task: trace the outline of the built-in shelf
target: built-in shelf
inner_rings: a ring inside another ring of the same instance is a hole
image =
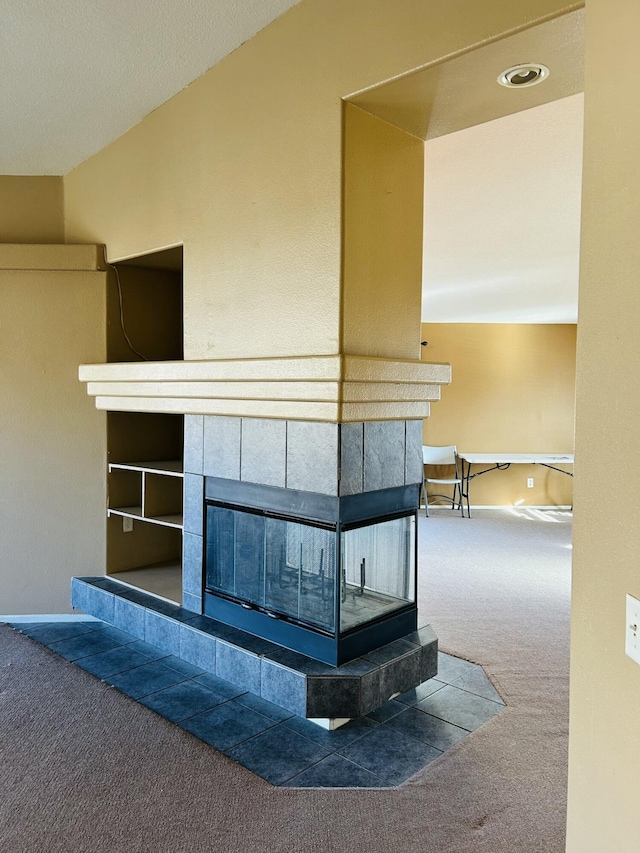
[[[155,460],[148,462],[121,462],[109,464],[110,482],[110,497],[108,511],[108,516],[118,516],[157,525],[183,529],[182,494],[183,467],[181,460]]]
[[[110,578],[131,587],[144,590],[165,600],[179,604],[181,603],[182,591],[181,564],[179,559],[171,560],[110,574]]]
[[[151,523],[181,529],[183,528],[183,516],[181,513],[158,516],[148,516],[143,514],[142,507],[128,507],[108,508],[108,516],[117,515]]]
[[[135,414],[110,413],[110,451],[107,517],[107,574],[118,581],[179,604],[181,600],[181,576],[183,520],[183,464],[178,455],[182,450],[182,419]]]
[[[118,406],[107,405],[108,494],[106,516],[106,572],[109,576],[149,593],[180,603],[183,532],[183,415],[176,413],[147,413],[143,404],[125,412]],[[183,362],[183,333],[182,247],[175,247],[118,263],[117,272],[110,267],[107,285],[107,370],[136,363],[140,353],[147,360],[167,365]],[[123,307],[122,291],[126,294]]]
[[[109,463],[109,471],[118,469],[136,471],[147,473],[155,473],[170,476],[183,477],[183,463],[179,460],[160,460],[162,461],[139,462],[129,462]]]

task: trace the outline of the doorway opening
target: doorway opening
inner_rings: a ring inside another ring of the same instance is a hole
[[[421,356],[423,361],[451,363],[453,380],[424,422],[424,445],[456,445],[459,453],[573,453],[573,438],[581,186],[584,29],[584,9],[579,9],[353,96],[349,103],[425,142],[424,175]],[[510,470],[481,477],[473,484],[473,502],[478,506],[572,507],[572,480],[539,466],[513,465]],[[523,59],[543,63],[551,72],[539,85],[509,89],[498,84],[501,73]]]

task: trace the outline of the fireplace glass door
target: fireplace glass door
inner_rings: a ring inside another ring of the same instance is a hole
[[[366,622],[370,622],[415,601],[415,516],[411,515],[345,530],[341,534],[341,580],[340,632],[344,633]]]
[[[333,635],[347,633],[366,623],[374,622],[415,602],[415,514],[346,528],[288,520],[260,513],[226,507],[207,503],[206,570],[206,589],[251,608]],[[336,579],[336,565],[340,565],[340,575]]]
[[[333,634],[336,626],[335,605],[336,529],[295,522],[209,504],[207,510],[206,588],[224,596]]]

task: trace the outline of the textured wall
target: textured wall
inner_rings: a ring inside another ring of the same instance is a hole
[[[0,243],[56,243],[64,240],[63,178],[56,176],[0,176]]]
[[[342,251],[343,97],[480,43],[573,5],[559,0],[532,0],[525,8],[511,2],[425,0],[304,0],[128,132],[65,177],[67,239],[106,243],[111,261],[184,242],[185,354],[186,359],[327,354],[340,352]]]
[[[452,367],[452,385],[442,388],[442,399],[433,406],[424,426],[425,444],[455,444],[459,451],[492,452],[533,452],[572,453],[573,449],[576,356],[576,326],[569,324],[423,324],[423,339],[430,343],[423,350],[423,358],[436,362],[450,362]],[[521,500],[526,505],[572,505],[572,478],[535,465],[514,465],[507,471],[484,475],[472,482],[471,502],[478,505],[511,505]],[[526,488],[528,477],[534,477],[534,489]]]
[[[344,259],[342,329],[342,349],[348,353],[381,357],[418,358],[422,292],[423,191],[424,147],[422,141],[350,104],[345,104],[344,228]]]
[[[100,360],[105,358],[105,273],[87,270],[45,270],[0,270],[0,560],[0,614],[70,613],[69,588],[71,575],[103,574],[105,566],[105,414],[96,410],[77,379],[77,364],[85,359]],[[65,247],[68,254],[74,255],[75,247]],[[54,261],[58,264],[60,252],[54,252]]]
[[[568,852],[573,853],[617,853],[638,847],[638,767],[640,763],[640,667],[625,655],[625,594],[640,598],[640,538],[637,520],[640,512],[640,495],[635,487],[637,462],[640,449],[640,403],[637,391],[640,381],[640,291],[637,284],[640,265],[640,176],[637,163],[640,146],[640,112],[634,78],[636,41],[640,23],[640,5],[632,0],[612,4],[604,0],[589,0],[587,7],[585,124],[582,248],[578,335],[575,502],[569,772]],[[624,499],[615,500],[621,488]]]

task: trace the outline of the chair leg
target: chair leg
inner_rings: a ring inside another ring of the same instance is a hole
[[[464,509],[462,489],[462,485],[457,483],[455,489],[459,490],[459,506],[461,514],[461,517],[464,518]]]
[[[424,500],[425,510],[425,516],[429,518],[428,509],[428,496],[425,482],[423,479],[422,486],[422,495]]]

